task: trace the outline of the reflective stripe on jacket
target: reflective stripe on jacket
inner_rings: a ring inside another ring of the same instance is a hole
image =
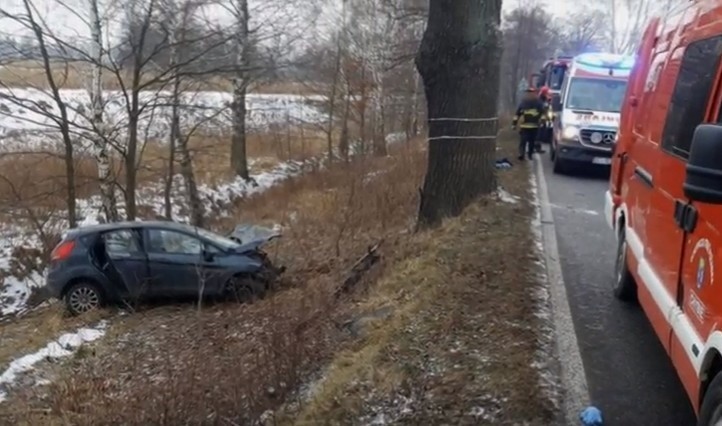
[[[522,101],[517,109],[516,113],[513,120],[513,125],[522,128],[530,129],[531,128],[538,128],[547,110],[541,100],[537,99],[528,99]]]

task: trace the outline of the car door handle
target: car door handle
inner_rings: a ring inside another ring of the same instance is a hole
[[[110,253],[109,256],[111,259],[116,258],[130,258],[132,254],[128,253]]]
[[[638,166],[634,168],[634,173],[642,182],[644,184],[650,188],[654,188],[654,184],[652,175],[644,169]]]
[[[675,200],[674,217],[675,222],[678,227],[687,233],[693,233],[696,227],[698,217],[698,213],[696,209],[693,205],[681,200]]]
[[[683,220],[683,230],[688,233],[693,233],[696,227],[698,215],[696,208],[692,204],[687,204],[686,213]]]

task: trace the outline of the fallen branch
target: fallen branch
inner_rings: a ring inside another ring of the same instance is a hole
[[[349,275],[337,290],[335,294],[338,298],[341,294],[350,292],[358,283],[366,272],[367,272],[381,259],[381,255],[377,252],[384,241],[383,239],[374,245],[369,247],[366,254],[359,258],[352,267]]]

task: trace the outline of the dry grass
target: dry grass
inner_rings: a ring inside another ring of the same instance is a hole
[[[554,394],[548,392],[535,365],[546,338],[540,331],[545,326],[539,318],[537,259],[531,248],[535,245],[530,225],[533,214],[527,166],[500,173],[500,182],[510,192],[523,198],[517,205],[486,199],[468,209],[461,218],[449,221],[439,230],[415,236],[408,244],[413,248],[407,257],[387,273],[373,288],[371,295],[360,307],[361,312],[378,312],[385,307],[391,309],[392,317],[372,322],[363,340],[336,355],[317,391],[301,409],[281,417],[280,424],[365,424],[383,418],[387,424],[554,424],[556,412]],[[509,142],[508,154],[513,153],[513,143]]]
[[[488,197],[436,231],[410,234],[417,205],[417,189],[425,168],[425,154],[415,144],[395,148],[391,157],[375,161],[367,160],[302,176],[237,205],[238,217],[214,224],[224,229],[240,221],[284,224],[285,237],[269,249],[277,262],[289,266],[281,291],[253,305],[177,306],[148,309],[114,320],[105,339],[64,363],[43,367],[55,383],[47,387],[25,387],[13,390],[9,404],[0,405],[0,422],[22,425],[183,424],[252,424],[261,417],[276,417],[264,424],[365,424],[381,414],[392,424],[553,424],[554,402],[545,394],[535,362],[545,339],[535,297],[537,267],[530,222],[533,212],[529,189],[529,169],[520,166],[498,174],[504,189],[524,199],[514,205]],[[383,260],[352,293],[337,299],[333,293],[364,248],[383,239]],[[502,155],[512,156],[516,142],[506,138]],[[387,308],[390,317],[373,321],[370,316]]]
[[[219,305],[197,310],[190,306],[155,308],[115,320],[103,342],[61,366],[47,366],[46,374],[56,375],[55,386],[16,391],[12,412],[0,410],[0,416],[22,424],[208,424],[247,424],[267,410],[287,400],[310,373],[318,369],[347,337],[338,327],[349,304],[349,299],[336,300],[335,290],[356,258],[364,253],[366,246],[385,237],[389,263],[401,249],[416,208],[416,189],[424,169],[424,154],[418,150],[399,148],[402,152],[381,161],[365,161],[310,174],[271,190],[238,206],[240,214],[236,220],[282,223],[287,227],[286,235],[271,252],[279,261],[289,267],[283,289],[271,298],[252,305]]]
[[[48,89],[47,77],[43,65],[38,61],[18,61],[0,67],[0,81],[4,87],[30,87],[42,89]],[[65,89],[87,89],[90,72],[90,63],[80,62],[57,63],[53,65],[53,78],[59,87]],[[251,92],[269,94],[290,94],[309,95],[320,92],[320,88],[297,82],[279,82],[275,83],[262,83],[251,87]],[[208,75],[193,82],[194,90],[223,91],[229,91],[233,88],[230,79],[218,76]],[[107,90],[120,90],[121,87],[118,76],[105,71],[103,75],[103,87]],[[130,86],[131,76],[129,72],[121,72],[120,76],[126,88]],[[149,80],[155,78],[149,74],[145,78]]]
[[[12,153],[0,154],[0,204],[15,209],[25,206],[35,209],[45,209],[49,211],[65,208],[66,174],[64,161],[59,154],[44,152],[32,153]],[[282,161],[307,159],[321,154],[325,148],[325,138],[318,132],[295,130],[291,131],[249,135],[247,142],[247,152],[249,159],[253,161],[252,174],[270,169]],[[189,141],[195,171],[199,182],[213,184],[230,178],[230,137],[196,136]],[[138,186],[162,181],[166,175],[169,155],[167,145],[151,141],[145,146],[138,176]],[[76,198],[85,198],[98,193],[96,161],[89,154],[78,154],[74,163],[76,179]],[[124,173],[122,162],[116,156],[114,168],[118,181],[123,183]]]

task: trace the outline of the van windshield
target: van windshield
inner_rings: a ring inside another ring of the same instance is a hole
[[[576,77],[571,80],[565,103],[565,107],[569,109],[594,111],[603,112],[620,112],[626,89],[627,82],[623,80],[612,80],[592,78],[582,78]]]

